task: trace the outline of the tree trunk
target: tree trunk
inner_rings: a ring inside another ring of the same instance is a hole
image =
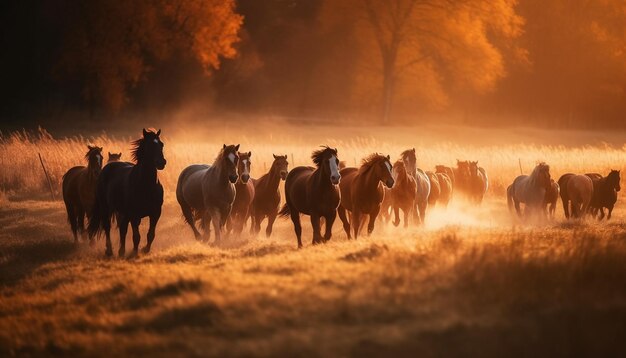
[[[387,56],[387,59],[383,61],[383,84],[382,103],[382,107],[381,120],[383,125],[386,125],[390,123],[390,119],[392,108],[393,99],[394,93],[394,87],[395,83],[394,72],[395,61],[390,58],[393,56]]]

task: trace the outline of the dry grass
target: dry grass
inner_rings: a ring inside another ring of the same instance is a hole
[[[489,170],[494,188],[482,208],[471,208],[457,200],[449,210],[430,210],[426,227],[406,230],[380,224],[372,237],[349,242],[336,224],[331,243],[310,247],[310,227],[304,224],[305,249],[297,250],[290,222],[278,221],[273,238],[241,236],[216,247],[195,243],[170,193],[166,201],[152,254],[133,260],[103,258],[103,241],[95,248],[73,245],[60,202],[13,200],[45,191],[37,162],[27,159],[40,150],[57,181],[67,167],[80,163],[85,140],[23,137],[12,135],[2,138],[0,153],[3,168],[11,168],[0,173],[0,184],[5,194],[0,209],[0,356],[33,356],[52,355],[85,356],[139,355],[174,356],[562,356],[616,356],[626,348],[623,338],[626,333],[626,222],[621,198],[612,223],[564,222],[560,214],[556,222],[540,226],[524,227],[512,226],[500,190],[519,171],[517,157],[527,166],[542,159],[553,165],[553,176],[568,171],[602,171],[626,163],[626,149],[597,147],[584,148],[535,145],[459,145],[438,141],[416,145],[424,167],[465,157],[477,159]],[[397,140],[312,138],[297,134],[256,142],[243,138],[241,143],[255,152],[257,172],[272,151],[293,154],[297,164],[303,164],[314,142],[335,144],[348,162],[371,151],[395,153],[410,145],[411,134],[396,135]],[[162,177],[166,190],[173,191],[176,175],[185,164],[212,158],[224,139],[218,133],[210,142],[165,138],[168,165]],[[127,152],[127,140],[113,140],[103,137],[92,139],[107,150]]]

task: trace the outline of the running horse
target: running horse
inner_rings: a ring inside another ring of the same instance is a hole
[[[594,217],[597,211],[601,212],[599,214],[598,220],[601,220],[605,217],[604,208],[608,208],[608,213],[607,220],[611,218],[614,207],[617,200],[617,193],[621,190],[620,181],[620,170],[611,170],[609,174],[605,177],[593,180],[593,194],[590,207],[593,211]]]
[[[515,178],[513,182],[507,189],[507,200],[509,209],[512,213],[514,207],[519,217],[522,217],[520,205],[522,202],[525,206],[524,211],[524,216],[529,217],[534,212],[538,213],[543,212],[544,203],[546,191],[550,189],[551,183],[549,165],[542,162],[535,167],[530,175],[521,175]]]
[[[235,184],[235,198],[232,205],[232,209],[227,221],[227,229],[229,233],[232,229],[238,236],[242,232],[250,213],[251,205],[255,195],[255,187],[252,180],[250,180],[251,160],[251,152],[244,153],[238,152],[239,159],[238,166],[239,179]]]
[[[332,234],[332,227],[337,215],[337,208],[340,203],[340,195],[338,187],[341,177],[338,168],[339,162],[337,150],[324,145],[320,150],[313,152],[311,157],[316,167],[300,166],[290,171],[285,182],[285,189],[286,203],[278,214],[282,217],[290,216],[293,223],[299,249],[302,247],[300,214],[309,215],[313,230],[313,245],[330,241]],[[321,236],[320,220],[323,216],[325,220],[325,235]]]
[[[400,223],[399,211],[402,210],[404,215],[404,228],[408,227],[408,221],[409,215],[415,208],[415,201],[417,186],[415,179],[407,170],[404,161],[398,160],[393,164],[392,172],[395,183],[393,187],[389,191],[390,195],[390,199],[389,201],[395,216],[393,223],[397,227]]]
[[[468,190],[471,200],[475,203],[479,205],[481,204],[488,189],[488,178],[485,169],[479,166],[478,165],[478,161],[470,161],[468,166],[469,170],[469,181]]]
[[[408,173],[415,179],[416,187],[414,215],[416,222],[423,224],[425,219],[426,210],[428,205],[428,199],[430,195],[431,185],[428,175],[421,169],[417,168],[416,159],[416,152],[415,148],[401,152],[401,159]]]
[[[104,231],[106,239],[106,256],[112,256],[112,246],[110,238],[111,219],[114,213],[119,227],[120,239],[119,256],[125,256],[125,241],[129,222],[132,228],[133,250],[133,256],[137,256],[140,239],[139,226],[143,217],[149,217],[149,227],[147,235],[147,243],[142,252],[149,253],[155,236],[156,226],[160,217],[163,200],[163,188],[158,179],[158,171],[165,169],[166,161],[163,154],[164,145],[160,138],[161,131],[148,131],[144,129],[142,138],[133,142],[132,157],[136,164],[124,162],[113,162],[106,165],[98,178],[95,201],[88,228],[90,240]]]
[[[102,169],[102,147],[88,145],[88,150],[85,156],[87,163],[87,167],[83,166],[76,166],[68,170],[62,177],[62,191],[68,219],[75,242],[78,242],[78,232],[83,235],[85,231],[84,224],[85,217],[90,218],[95,199],[96,186],[98,177]]]
[[[191,165],[184,169],[179,176],[176,191],[176,197],[182,211],[185,220],[193,231],[196,241],[202,237],[195,224],[196,219],[201,219],[201,226],[204,230],[206,242],[210,239],[210,226],[212,222],[215,233],[215,242],[219,243],[221,239],[221,232],[231,212],[236,193],[235,185],[239,177],[237,170],[239,158],[238,152],[240,145],[223,145],[212,165]]]
[[[349,239],[351,238],[351,225],[354,232],[354,238],[357,239],[361,226],[361,220],[364,215],[368,215],[368,235],[372,233],[385,193],[381,182],[388,188],[392,188],[394,184],[394,180],[392,176],[392,165],[390,161],[390,157],[375,153],[363,159],[362,164],[360,168],[345,168],[340,171],[342,179],[339,185],[341,196],[341,203],[337,210],[345,231]],[[345,211],[351,212],[351,219],[349,222]]]
[[[266,237],[271,236],[273,225],[278,214],[281,197],[279,186],[281,180],[284,181],[288,173],[288,166],[287,155],[273,155],[274,160],[270,168],[269,172],[264,175],[254,182],[255,195],[252,202],[251,211],[252,223],[251,232],[256,234],[260,231],[262,221],[267,217],[268,221],[266,229]]]

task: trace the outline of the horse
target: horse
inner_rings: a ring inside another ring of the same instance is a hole
[[[362,216],[369,215],[368,226],[368,236],[372,233],[375,225],[375,221],[379,213],[385,193],[382,184],[388,188],[392,188],[395,182],[392,176],[392,167],[389,156],[374,153],[362,160],[362,164],[360,168],[345,168],[340,171],[342,179],[339,185],[341,196],[340,204],[337,210],[345,231],[349,239],[351,239],[351,225],[354,232],[354,238],[357,239],[360,229]],[[351,219],[349,222],[345,211],[351,212]]]
[[[469,161],[461,161],[457,159],[457,167],[453,169],[453,175],[455,179],[454,188],[459,191],[463,193],[467,194],[470,186],[470,180],[471,176],[470,171],[470,165]]]
[[[84,158],[88,163],[87,167],[83,166],[76,166],[68,170],[62,177],[62,186],[63,198],[67,213],[68,219],[75,242],[78,242],[78,232],[80,231],[82,237],[85,230],[84,225],[84,219],[91,217],[91,212],[95,199],[95,195],[97,180],[102,168],[102,147],[88,145],[88,150]]]
[[[507,189],[507,201],[509,209],[512,213],[514,203],[516,212],[521,219],[522,216],[520,203],[525,204],[524,214],[529,218],[533,211],[539,212],[543,205],[546,191],[550,188],[551,179],[548,165],[542,162],[535,167],[530,175],[521,175],[515,178],[513,182]]]
[[[441,195],[441,188],[438,177],[435,173],[430,171],[426,171],[425,173],[428,177],[431,185],[430,190],[430,192],[428,198],[428,205],[432,205],[434,206],[438,202]]]
[[[182,211],[185,220],[193,231],[196,240],[200,240],[202,236],[196,227],[195,221],[201,218],[201,225],[205,234],[205,241],[210,240],[210,225],[212,221],[215,233],[215,242],[219,243],[221,239],[221,232],[230,214],[236,193],[235,185],[239,177],[237,170],[239,158],[238,152],[240,145],[228,145],[224,144],[214,161],[212,165],[191,165],[185,168],[179,176],[176,191],[176,197]]]
[[[447,175],[453,187],[455,184],[455,178],[453,169],[449,167],[442,165],[436,165],[435,168],[435,173],[442,173]]]
[[[574,175],[568,178],[566,189],[571,209],[572,216],[576,218],[583,218],[588,210],[594,191],[592,179],[585,175]],[[567,203],[562,204],[567,206]]]
[[[122,152],[118,153],[114,153],[108,152],[108,157],[107,164],[113,162],[117,162],[121,160]]]
[[[440,195],[438,201],[442,205],[447,208],[448,204],[452,197],[453,186],[450,177],[445,173],[436,173],[440,188]]]
[[[470,173],[468,186],[470,197],[476,204],[481,204],[488,189],[488,178],[485,169],[478,166],[478,161],[469,161],[469,173]]]
[[[90,240],[104,231],[106,238],[106,256],[112,256],[112,246],[110,238],[111,217],[115,214],[119,229],[120,237],[120,245],[118,254],[121,258],[125,253],[125,241],[129,222],[132,228],[133,250],[133,256],[137,256],[140,239],[139,226],[143,217],[149,217],[149,227],[146,246],[142,249],[143,253],[149,253],[155,236],[156,226],[160,217],[163,201],[163,188],[158,179],[158,171],[164,169],[167,163],[163,153],[164,145],[160,138],[161,130],[155,131],[143,129],[143,137],[132,142],[133,146],[131,155],[136,164],[124,162],[113,162],[106,165],[103,169],[98,179],[95,201],[88,228]]]
[[[415,210],[415,201],[417,189],[417,185],[415,179],[407,170],[404,161],[399,160],[394,163],[392,170],[393,176],[395,180],[395,184],[390,190],[391,207],[392,207],[395,217],[393,222],[394,226],[398,226],[400,222],[399,214],[399,210],[402,210],[404,215],[404,228],[408,227],[408,218],[412,210]]]
[[[332,227],[337,215],[337,208],[340,203],[340,193],[338,187],[341,177],[338,168],[339,162],[337,149],[326,146],[313,152],[311,157],[316,167],[300,166],[290,171],[285,182],[285,189],[286,203],[278,214],[283,217],[290,216],[294,226],[294,230],[297,238],[298,248],[302,248],[300,214],[309,215],[313,230],[313,245],[329,241],[332,236]],[[320,227],[320,217],[325,218],[325,233],[322,238]]]
[[[558,179],[557,183],[560,189],[560,195],[563,207],[565,217],[568,219],[570,218],[569,199],[569,195],[568,188],[567,184],[571,177],[572,177],[576,174],[570,173],[565,173]]]
[[[552,178],[550,181],[550,186],[548,190],[546,190],[543,207],[544,216],[554,219],[555,210],[557,201],[560,193],[560,187],[558,183],[557,184]]]
[[[280,181],[286,179],[288,172],[288,166],[287,155],[273,155],[274,160],[270,168],[269,172],[259,178],[258,180],[254,181],[255,193],[252,203],[251,209],[252,225],[251,229],[252,233],[257,234],[260,230],[263,219],[267,217],[268,221],[266,229],[266,237],[271,236],[274,222],[278,213],[281,199],[279,188]]]
[[[603,178],[603,176],[601,174],[597,173],[585,173],[585,175],[589,177],[592,181],[594,180],[598,180]]]
[[[414,147],[401,153],[401,160],[404,162],[406,170],[412,175],[416,182],[417,188],[414,205],[415,205],[414,212],[414,216],[417,222],[424,223],[426,209],[428,205],[428,200],[431,188],[431,184],[429,179],[425,172],[417,167],[416,162],[416,151]]]
[[[244,153],[238,152],[239,159],[238,164],[238,169],[239,177],[235,185],[235,198],[233,202],[231,211],[227,221],[227,228],[228,232],[234,229],[234,232],[239,235],[242,232],[249,215],[251,207],[251,205],[255,195],[255,187],[252,180],[250,180],[251,160],[251,152]]]
[[[608,209],[607,221],[611,218],[612,212],[617,199],[617,192],[621,191],[620,180],[620,170],[611,170],[609,174],[605,177],[593,180],[593,194],[590,206],[593,210],[594,217],[597,210],[600,212],[598,220],[601,220],[605,217],[604,208]]]

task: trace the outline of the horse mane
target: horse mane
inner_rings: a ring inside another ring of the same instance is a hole
[[[132,142],[131,141],[132,146],[131,151],[131,157],[133,161],[138,162],[144,157],[145,145],[145,137],[136,140]],[[156,136],[157,132],[152,129],[149,129],[145,132],[153,134]]]
[[[321,146],[321,149],[317,150],[312,153],[311,158],[315,165],[319,168],[326,155],[331,154],[337,156],[337,150],[329,147],[330,146]]]
[[[97,151],[101,151],[103,149],[96,146],[89,146],[89,149],[85,155],[84,158],[88,163],[90,158],[90,157],[93,152]]]
[[[549,172],[549,165],[544,162],[539,162],[541,163],[538,163],[529,176],[529,184],[533,186],[535,185],[539,172],[543,170],[548,170]]]
[[[233,153],[237,154],[237,149],[235,145],[229,145],[225,147],[222,147],[214,161],[213,166],[221,166],[221,163],[227,154]]]
[[[359,172],[364,172],[368,170],[374,166],[374,165],[384,161],[387,160],[387,157],[381,154],[377,153],[373,153],[368,156],[362,159],[362,164],[360,168],[359,167]]]

